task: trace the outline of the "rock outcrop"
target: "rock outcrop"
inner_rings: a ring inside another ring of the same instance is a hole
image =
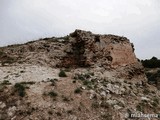
[[[71,33],[68,37],[68,41],[63,51],[67,54],[62,58],[62,61],[58,64],[62,67],[90,67],[94,68],[98,67],[103,68],[109,70],[115,69],[118,71],[117,76],[122,77],[124,77],[130,79],[137,77],[143,79],[145,79],[144,71],[142,66],[141,64],[136,57],[134,51],[134,47],[132,43],[125,37],[122,37],[114,35],[105,35],[93,34],[93,33],[80,30],[76,30],[75,32]]]
[[[129,42],[129,41],[126,37],[122,37],[113,35],[103,35],[93,34],[90,32],[88,32],[80,30],[76,30],[75,32],[70,34],[69,37],[69,41],[65,50],[65,51],[67,54],[63,60],[62,64],[64,64],[62,66],[81,66],[85,67],[89,66],[93,66],[97,65],[101,67],[110,68],[116,68],[119,66],[124,66],[132,64],[138,63],[138,61],[134,53],[134,51],[133,44]]]

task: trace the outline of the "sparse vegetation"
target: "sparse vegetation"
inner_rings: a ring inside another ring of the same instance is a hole
[[[8,80],[4,80],[1,84],[2,85],[11,85],[11,84]]]
[[[26,89],[24,85],[20,83],[16,83],[14,86],[16,92],[18,92],[19,96],[24,97],[26,94],[25,89]]]
[[[158,98],[154,98],[153,101],[152,105],[155,107],[157,107],[159,104],[159,99]]]
[[[60,70],[59,75],[59,77],[67,77],[67,76],[64,70]]]
[[[91,81],[85,80],[83,82],[84,85],[88,85],[91,84]]]
[[[2,66],[6,65],[7,64],[11,64],[16,60],[5,53],[6,52],[0,51],[0,59]]]
[[[58,79],[49,79],[50,83],[51,81],[51,86],[55,86],[56,85],[56,81],[58,81]]]
[[[20,84],[24,84],[22,85],[28,84],[32,85],[36,83],[37,82],[31,81],[27,82],[20,82]]]
[[[107,114],[102,114],[101,116],[102,120],[112,120],[112,115],[109,113],[105,113]]]
[[[68,97],[64,96],[62,96],[63,101],[67,102],[71,101],[70,100]]]
[[[74,83],[76,83],[76,80],[71,81]]]
[[[74,93],[78,94],[82,92],[81,88],[76,88],[74,92]]]
[[[143,60],[141,61],[144,67],[149,68],[160,68],[160,60],[158,58],[154,57],[153,57],[150,59]]]
[[[159,99],[158,98],[154,98],[153,101],[157,103],[158,105],[159,103]]]
[[[143,93],[146,95],[150,93],[150,90],[146,88],[144,88]]]
[[[60,112],[56,112],[57,117],[58,116],[62,116],[62,115]]]
[[[160,70],[159,70],[155,73],[146,73],[147,79],[148,77],[148,82],[149,84],[153,84],[158,85],[160,82]],[[159,89],[160,89],[160,88],[159,87]]]
[[[68,41],[69,40],[69,36],[68,35],[67,36],[56,38],[59,40],[60,39],[64,39],[62,40]]]
[[[81,74],[75,74],[74,79],[75,79],[74,82],[73,83],[77,82],[75,80],[79,80],[82,81],[83,85],[87,86],[88,89],[92,89],[93,88],[95,83],[95,79],[91,79],[91,76],[94,76],[94,73],[92,72],[87,72],[89,73]]]
[[[25,71],[23,70],[21,70],[20,73],[25,73]]]
[[[68,110],[67,113],[69,114],[73,114],[73,110]]]
[[[57,97],[59,95],[54,91],[53,90],[51,91],[47,94],[51,97]]]
[[[97,101],[95,101],[93,102],[91,107],[95,109],[98,108],[99,108],[100,105],[99,104]]]
[[[137,110],[143,112],[144,112],[144,109],[147,104],[147,102],[146,101],[142,101],[139,103],[138,104],[136,107]]]
[[[143,108],[142,107],[139,103],[136,107],[136,108],[138,111],[142,111]]]
[[[54,113],[52,111],[48,111],[48,114],[52,115]]]
[[[5,88],[5,86],[0,84],[0,92],[3,92]]]
[[[86,80],[90,78],[92,77],[90,76],[94,76],[94,73],[93,72],[89,73],[90,72],[83,74],[75,74],[74,79],[79,80]]]
[[[105,108],[105,109],[110,108],[110,106],[107,102],[103,101],[102,101],[100,105],[100,107]]]

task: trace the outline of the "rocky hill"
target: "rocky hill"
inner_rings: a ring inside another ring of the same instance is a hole
[[[76,30],[76,31],[67,36],[59,38],[51,37],[53,38],[46,38],[18,45],[12,45],[0,48],[0,119],[3,120],[60,120],[117,120],[131,119],[131,115],[139,113],[157,114],[159,112],[160,108],[159,104],[160,94],[156,87],[148,84],[143,67],[134,54],[134,46],[127,38],[114,35],[104,35],[94,34],[88,31]],[[143,118],[135,118],[139,120]]]

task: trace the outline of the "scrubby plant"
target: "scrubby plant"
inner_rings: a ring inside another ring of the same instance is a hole
[[[4,80],[1,84],[2,85],[11,85],[11,84],[8,80]]]
[[[0,92],[3,92],[5,88],[5,86],[0,84]]]
[[[72,83],[76,83],[76,80],[73,80]]]
[[[159,99],[158,98],[154,98],[153,101],[157,103],[158,105],[159,103]]]
[[[67,77],[67,76],[64,70],[60,70],[59,75],[59,77]]]
[[[144,67],[149,68],[159,68],[160,66],[160,59],[159,59],[155,57],[150,58],[152,59],[141,60],[142,63]]]
[[[74,77],[75,80],[85,80],[84,76],[82,75],[84,74],[76,74]]]
[[[90,76],[94,76],[94,73],[92,72],[90,73],[89,71],[88,73],[82,74],[75,74],[74,79],[79,80],[83,80],[81,81],[86,80],[88,79],[92,77]]]
[[[20,82],[20,84],[24,84],[22,85],[28,84],[32,85],[36,83],[37,82],[31,81],[27,82]]]
[[[100,105],[99,104],[97,101],[94,101],[91,106],[93,108],[99,108]]]
[[[78,94],[82,92],[81,88],[76,88],[74,92],[74,93]]]
[[[68,41],[69,40],[69,36],[68,35],[67,36],[56,38],[59,40],[60,39],[64,39],[62,40]]]
[[[52,115],[53,113],[53,112],[49,110],[48,113],[48,114]]]
[[[67,97],[62,95],[62,97],[63,101],[68,102],[71,100]]]
[[[58,81],[58,79],[50,79],[49,81],[51,82],[51,86],[55,86],[56,85],[56,81]]]
[[[26,94],[25,90],[25,86],[24,85],[20,83],[16,83],[14,86],[16,92],[18,92],[19,96],[24,97]]]
[[[12,64],[14,62],[16,62],[14,61],[16,60],[5,53],[6,52],[0,51],[0,58],[2,66],[4,66],[6,64]]]
[[[51,97],[57,97],[59,95],[54,91],[53,90],[51,91],[47,94]]]
[[[103,101],[102,101],[100,105],[100,107],[105,108],[105,109],[110,108],[110,106],[107,102]]]
[[[0,57],[2,57],[7,54],[1,50],[0,51]]]
[[[157,107],[159,104],[159,99],[158,98],[154,98],[153,101],[152,105],[155,107]]]
[[[73,114],[73,110],[67,110],[68,115],[69,114]]]
[[[112,120],[112,115],[109,113],[105,113],[107,114],[102,114],[101,116],[102,120]]]
[[[62,116],[62,113],[60,112],[56,112],[57,117],[58,116]]]
[[[145,94],[146,95],[150,93],[150,90],[146,88],[143,90],[144,95]]]
[[[25,73],[25,71],[23,70],[21,70],[20,73]]]
[[[91,81],[87,80],[84,80],[83,83],[84,85],[88,85],[91,84]]]
[[[160,70],[159,70],[155,73],[146,73],[146,75],[148,79],[148,83],[150,84],[154,84],[158,85],[160,80]]]
[[[139,103],[138,104],[136,107],[137,110],[143,112],[144,112],[144,109],[147,103],[145,102],[147,101],[142,101]]]

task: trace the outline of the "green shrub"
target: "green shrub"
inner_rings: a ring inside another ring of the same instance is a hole
[[[6,53],[0,50],[0,58],[4,56],[5,54],[6,56]]]
[[[56,84],[57,79],[50,79],[49,81],[51,82],[51,86],[55,86]]]
[[[0,92],[3,92],[5,88],[6,87],[0,84]]]
[[[91,81],[85,80],[83,82],[84,85],[88,85],[92,83]]]
[[[107,114],[102,114],[101,116],[102,120],[112,120],[112,114],[110,113],[105,113]]]
[[[136,107],[137,110],[143,112],[144,112],[144,109],[147,104],[146,101],[142,101],[139,103],[138,104]]]
[[[11,84],[8,80],[4,80],[1,84],[2,85],[11,85]]]
[[[14,86],[15,90],[18,92],[19,96],[24,97],[26,93],[25,92],[25,86],[24,85],[20,83],[16,83]]]
[[[74,92],[75,93],[77,94],[82,92],[81,88],[76,88]]]
[[[159,99],[158,98],[154,98],[153,101],[158,104],[159,104]]]
[[[100,105],[100,107],[105,108],[105,109],[110,108],[110,106],[107,102],[103,101],[102,102]]]
[[[58,116],[62,116],[62,115],[60,112],[56,112],[57,117]]]
[[[67,34],[67,36],[56,38],[58,39],[62,39],[66,41],[70,40],[69,39],[69,36]]]
[[[97,101],[95,101],[93,102],[91,107],[94,108],[99,108],[100,105],[99,104]]]
[[[147,95],[148,94],[150,93],[150,90],[146,88],[143,90],[143,94]]]
[[[160,66],[160,60],[158,59],[159,58],[153,57],[150,59],[143,60],[141,61],[144,67],[149,68],[159,68]]]
[[[48,114],[52,115],[54,113],[52,111],[48,111]]]
[[[59,77],[67,77],[66,73],[64,72],[66,71],[60,70],[59,75]]]
[[[73,114],[73,110],[67,110],[68,115],[69,114]]]
[[[160,70],[159,70],[155,73],[146,73],[146,75],[148,79],[148,83],[151,84],[155,84],[159,86],[160,76]]]
[[[94,73],[87,73],[83,74],[76,74],[74,78],[74,79],[78,80],[76,79],[81,80],[84,81],[82,80],[87,80],[88,79],[92,77],[90,76],[94,76]]]
[[[154,98],[153,101],[152,105],[155,107],[157,107],[159,104],[159,99],[158,98]]]
[[[58,95],[56,92],[52,91],[51,91],[47,94],[51,97],[57,97]]]
[[[67,97],[62,95],[62,97],[63,101],[68,102],[71,100]]]
[[[20,84],[25,84],[23,85],[28,84],[32,85],[36,83],[37,82],[31,81],[27,82],[20,82]]]
[[[72,83],[76,83],[76,80],[73,80]]]

